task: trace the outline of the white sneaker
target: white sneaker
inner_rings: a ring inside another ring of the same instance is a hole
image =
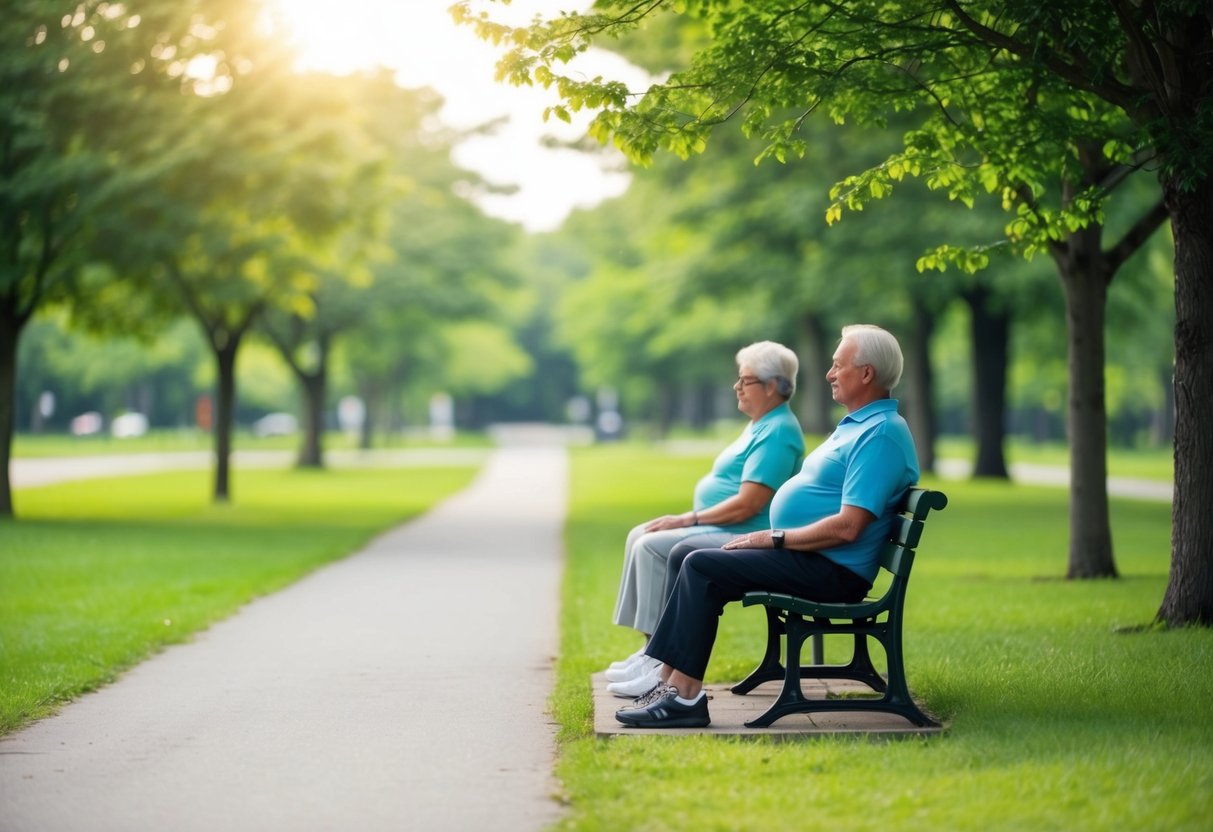
[[[652,672],[661,667],[661,661],[643,655],[638,661],[628,666],[624,670],[609,672],[604,674],[609,682],[623,683],[632,681],[638,678],[650,676]]]
[[[642,696],[661,684],[660,671],[661,663],[659,662],[632,679],[608,684],[608,691],[618,697],[632,699]]]
[[[629,661],[622,666],[610,668],[603,673],[609,682],[613,682],[624,681],[632,678],[639,674],[652,661],[646,655],[642,654]]]
[[[624,659],[619,661],[612,662],[608,669],[609,670],[619,670],[632,663],[644,656],[644,648],[643,646],[635,652]]]

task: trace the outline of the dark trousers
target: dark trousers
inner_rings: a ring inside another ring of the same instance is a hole
[[[646,653],[694,679],[703,680],[717,633],[719,618],[728,602],[740,600],[746,592],[760,590],[783,592],[823,602],[851,602],[861,600],[871,585],[858,575],[817,553],[778,549],[701,549],[682,555],[680,569],[675,573],[677,546],[671,554],[668,573],[677,575],[656,629],[646,649]]]
[[[676,545],[671,549],[668,559],[664,582],[663,603],[663,610],[672,595],[681,571],[682,565],[685,560],[692,552],[697,550],[692,540],[689,544],[685,541]]]

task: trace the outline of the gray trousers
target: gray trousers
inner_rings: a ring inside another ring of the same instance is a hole
[[[716,548],[734,538],[735,534],[714,526],[695,526],[646,533],[642,524],[632,529],[626,541],[623,568],[613,621],[618,625],[630,627],[648,636],[654,632],[665,601],[665,588],[668,560],[671,549],[680,542],[693,540],[695,548]]]

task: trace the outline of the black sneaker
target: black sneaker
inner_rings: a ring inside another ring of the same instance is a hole
[[[678,701],[677,692],[672,686],[668,686],[668,690],[663,691],[663,695],[655,699],[643,707],[620,709],[616,714],[616,719],[624,725],[643,728],[688,728],[705,727],[710,724],[706,693],[702,692],[693,704],[687,705]]]
[[[645,693],[640,696],[635,698],[629,705],[624,708],[617,709],[617,711],[643,708],[663,697],[670,692],[677,693],[677,689],[667,683],[659,682]]]

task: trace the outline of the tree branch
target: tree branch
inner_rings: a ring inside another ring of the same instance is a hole
[[[165,268],[170,280],[177,288],[190,311],[200,323],[205,331],[212,347],[218,346],[218,336],[217,327],[213,325],[199,298],[193,293],[180,271],[175,259],[170,257],[165,259]]]
[[[1110,78],[1099,84],[1094,83],[1082,67],[1057,58],[1055,52],[1038,59],[1035,48],[1012,37],[1003,34],[982,24],[967,14],[956,0],[944,0],[945,5],[968,31],[986,43],[1027,61],[1040,60],[1046,68],[1077,89],[1089,92],[1130,113],[1139,112],[1138,94],[1134,89]]]
[[[1137,220],[1134,224],[1106,254],[1110,274],[1115,274],[1119,267],[1147,242],[1153,234],[1169,217],[1165,202],[1160,198],[1150,209]]]
[[[632,6],[614,15],[600,14],[576,14],[570,15],[564,19],[582,21],[581,25],[569,31],[565,38],[593,36],[617,27],[636,24],[665,4],[666,0],[640,0]],[[545,22],[551,24],[550,20]]]
[[[1108,174],[1096,183],[1101,193],[1106,194],[1110,193],[1132,174],[1144,168],[1147,163],[1153,160],[1155,156],[1152,150],[1139,150],[1135,155],[1131,164],[1123,164],[1117,165],[1110,170]]]

